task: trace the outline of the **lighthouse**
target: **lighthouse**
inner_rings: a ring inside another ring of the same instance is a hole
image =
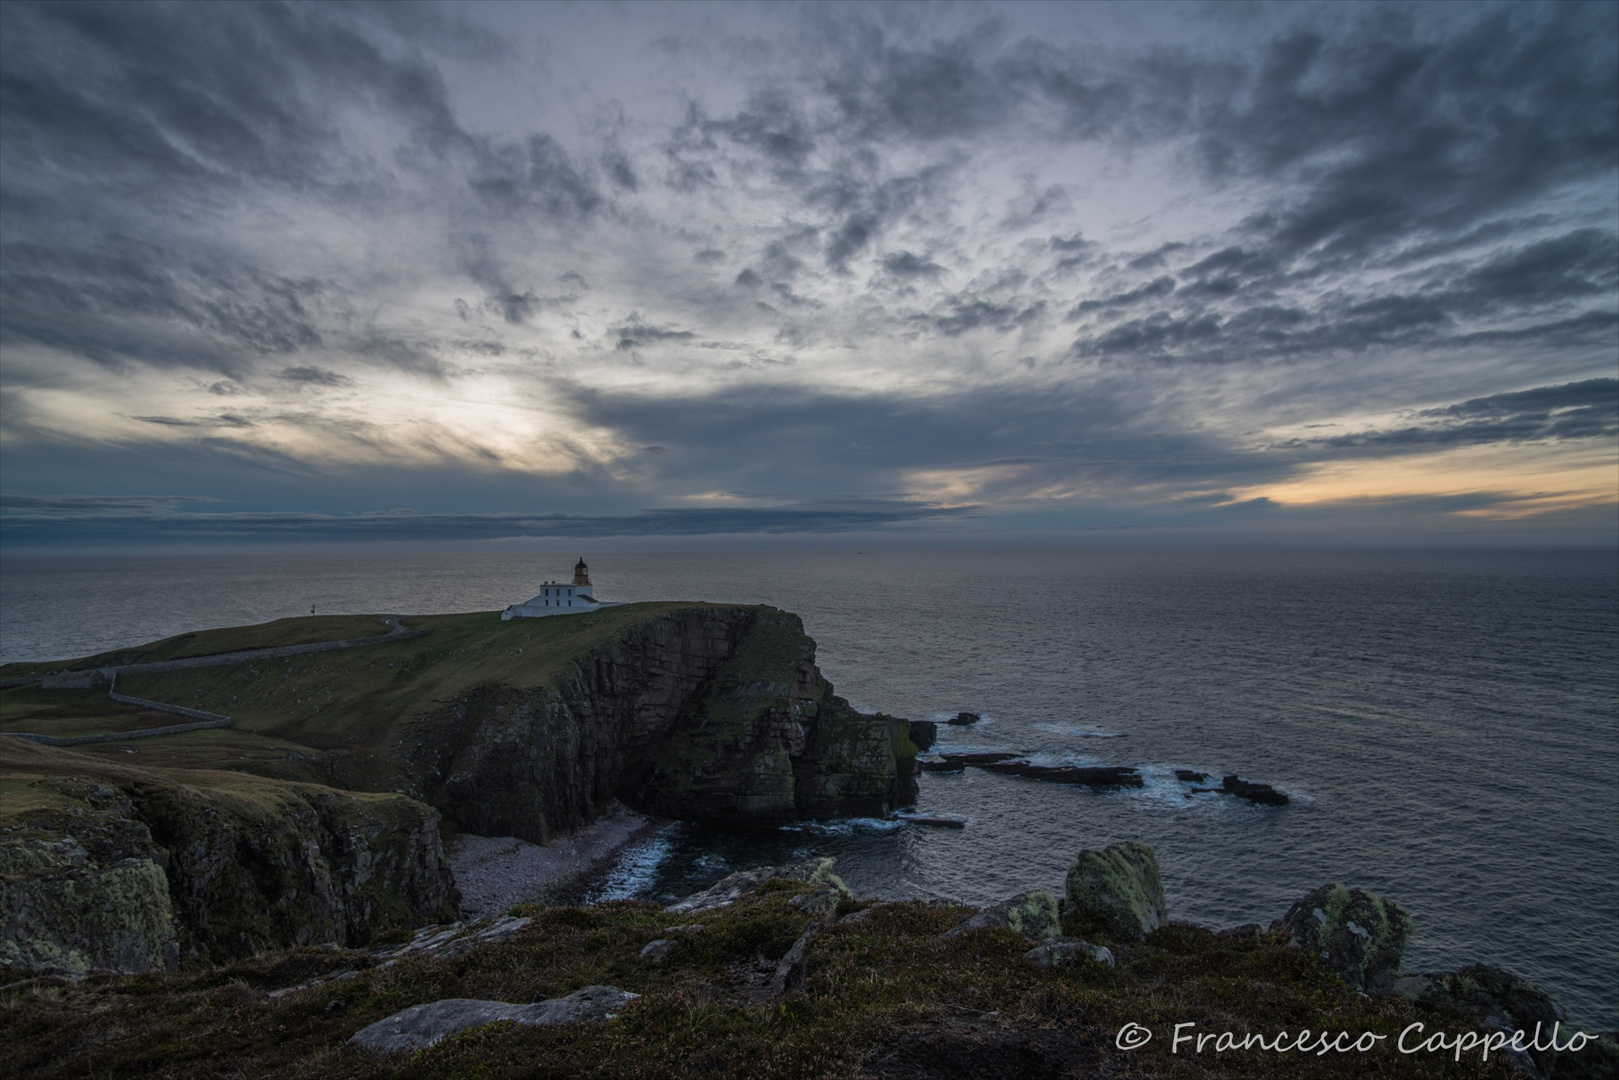
[[[594,611],[606,605],[596,599],[587,564],[581,556],[574,568],[572,583],[565,584],[554,580],[543,581],[540,593],[524,603],[511,605],[503,611],[501,617],[503,621],[515,618],[530,618],[583,613]]]

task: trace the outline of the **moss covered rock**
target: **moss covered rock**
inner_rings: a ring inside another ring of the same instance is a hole
[[[945,938],[952,938],[974,929],[991,928],[1007,929],[1033,939],[1053,938],[1059,934],[1059,913],[1057,899],[1049,892],[1042,889],[1019,894],[984,909],[941,936]]]
[[[1064,920],[1073,922],[1078,932],[1104,934],[1118,940],[1139,940],[1165,922],[1167,913],[1155,852],[1149,845],[1136,841],[1124,841],[1100,850],[1082,850],[1068,871],[1066,882],[1067,909]]]
[[[1272,928],[1287,932],[1294,946],[1314,954],[1353,987],[1371,994],[1391,991],[1403,952],[1413,930],[1409,915],[1395,903],[1337,883],[1322,886],[1301,897]]]

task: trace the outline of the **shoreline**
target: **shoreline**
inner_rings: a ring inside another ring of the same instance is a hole
[[[576,903],[596,880],[605,875],[624,850],[670,824],[666,820],[650,817],[617,803],[611,811],[577,831],[543,846],[513,837],[487,837],[460,832],[445,843],[445,854],[462,896],[457,910],[464,920],[500,914],[524,902]]]

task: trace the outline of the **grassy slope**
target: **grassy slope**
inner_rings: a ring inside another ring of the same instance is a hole
[[[230,769],[314,781],[322,775],[310,764],[331,749],[374,761],[353,771],[360,787],[392,790],[397,777],[387,754],[413,720],[453,696],[486,684],[528,688],[550,685],[569,671],[574,658],[612,641],[637,624],[669,613],[706,605],[670,602],[624,605],[589,614],[502,622],[497,613],[421,616],[402,620],[407,629],[430,629],[428,636],[345,650],[164,673],[130,673],[119,677],[118,690],[129,695],[229,715],[237,722],[230,731],[207,731],[98,747],[92,752],[107,757],[129,757],[173,767]],[[107,700],[101,690],[51,691],[27,687],[0,691],[0,729],[57,735],[90,734],[185,722],[171,714],[144,712]],[[357,619],[366,634],[381,625],[374,617],[332,617],[283,620],[254,627],[202,631],[106,656],[205,655],[251,647],[355,637]],[[88,666],[89,661],[64,661],[44,667]]]
[[[13,663],[0,667],[0,678],[62,670],[156,662],[245,650],[306,643],[365,638],[387,633],[389,629],[376,615],[344,615],[287,618],[257,625],[196,631],[137,646],[70,660]]]
[[[702,933],[674,935],[678,946],[659,968],[638,961],[640,947],[687,920],[635,902],[544,909],[518,937],[456,960],[407,960],[383,970],[365,953],[300,948],[205,973],[92,978],[78,987],[33,985],[0,994],[0,1016],[10,1036],[0,1047],[0,1072],[47,1077],[232,1077],[236,1076],[482,1078],[551,1077],[1055,1077],[1507,1077],[1504,1063],[1436,1054],[1402,1056],[1390,1048],[1401,1029],[1415,1020],[1454,1032],[1475,1028],[1459,1016],[1423,1013],[1399,997],[1362,998],[1304,954],[1273,939],[1224,940],[1198,928],[1175,925],[1156,932],[1146,944],[1122,949],[1117,971],[1088,963],[1059,970],[1038,969],[1020,959],[1027,942],[1006,931],[984,930],[944,942],[936,936],[962,918],[963,909],[915,903],[895,905],[858,924],[835,925],[813,940],[804,984],[779,1001],[760,993],[771,962],[785,953],[809,920],[785,901],[804,886],[776,881],[728,910],[704,913]],[[417,1054],[377,1059],[345,1048],[349,1034],[413,1004],[454,997],[527,1002],[601,982],[643,994],[610,1023],[546,1028],[497,1025],[464,1034]],[[1314,1055],[1249,1052],[1170,1055],[1173,1024],[1190,1019],[1200,1032],[1373,1031],[1389,1037],[1376,1052]],[[1116,1050],[1113,1035],[1127,1022],[1145,1024],[1158,1035],[1145,1050]],[[266,991],[354,967],[360,974],[271,999]]]

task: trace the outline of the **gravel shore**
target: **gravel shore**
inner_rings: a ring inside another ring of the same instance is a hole
[[[512,837],[486,837],[460,833],[447,844],[448,858],[461,893],[460,913],[465,919],[500,913],[521,902],[558,898],[561,894],[578,892],[587,879],[606,870],[616,855],[628,844],[665,823],[622,806],[575,833],[543,846]]]

